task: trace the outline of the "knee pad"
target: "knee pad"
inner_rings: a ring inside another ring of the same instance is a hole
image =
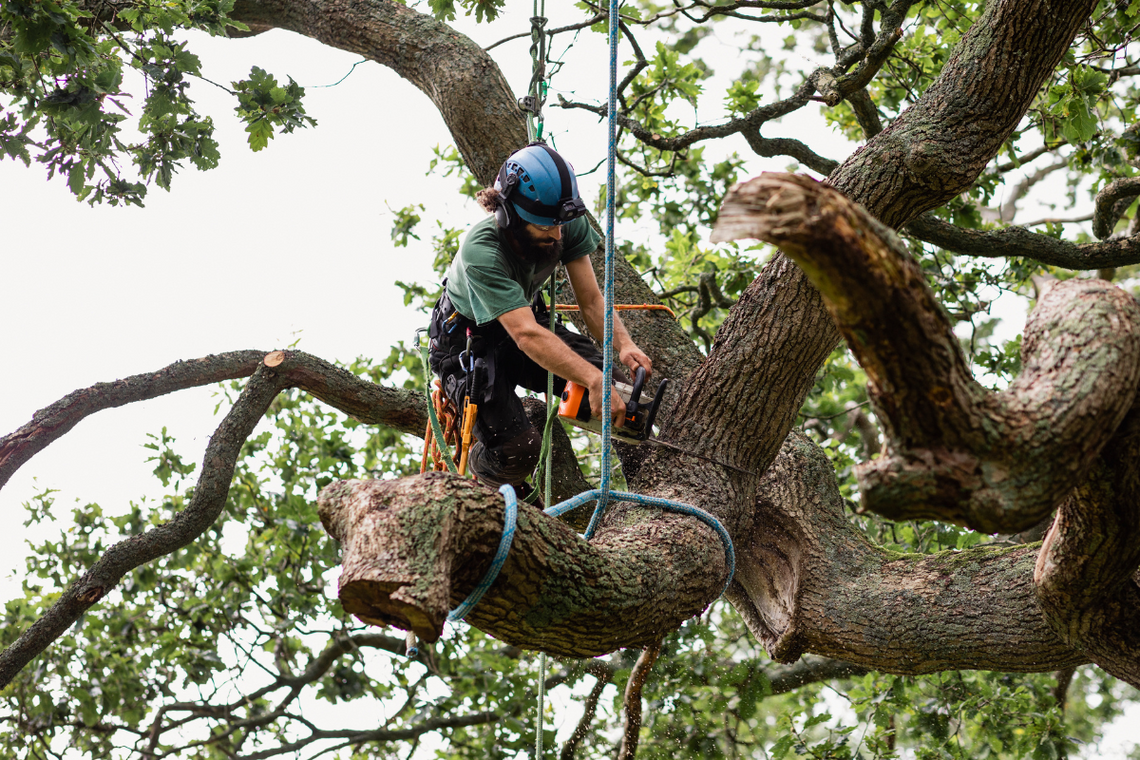
[[[480,442],[473,443],[468,456],[468,463],[480,480],[494,486],[498,486],[507,483],[514,485],[520,483],[533,472],[541,451],[541,435],[537,428],[531,427],[518,436],[498,446],[489,449]]]

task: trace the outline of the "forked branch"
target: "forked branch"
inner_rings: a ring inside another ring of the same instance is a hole
[[[869,378],[869,392],[888,441],[888,454],[858,469],[864,507],[894,519],[938,518],[988,532],[1016,532],[1042,519],[1084,477],[1133,402],[1140,377],[1140,311],[1133,297],[1101,280],[1069,280],[1046,292],[1026,326],[1022,373],[1006,392],[990,393],[974,380],[949,321],[927,286],[921,270],[892,231],[835,190],[800,175],[766,174],[733,189],[726,200],[712,240],[755,237],[774,244],[796,261],[823,296],[829,310]]]
[[[281,375],[266,366],[260,366],[211,438],[205,454],[205,464],[188,507],[169,522],[111,546],[95,565],[69,587],[49,610],[0,655],[0,688],[8,684],[27,663],[67,630],[89,608],[116,586],[125,574],[141,565],[171,553],[193,541],[215,521],[226,503],[235,463],[243,445],[278,393],[288,385]]]
[[[376,385],[326,361],[302,352],[244,350],[173,363],[155,372],[145,373],[75,391],[34,414],[32,420],[14,432],[0,439],[0,489],[4,486],[19,467],[90,415],[100,411],[158,397],[181,390],[249,376],[266,360],[288,387],[298,387],[362,422],[387,425],[401,432],[422,434],[426,424],[426,413],[422,393]]]

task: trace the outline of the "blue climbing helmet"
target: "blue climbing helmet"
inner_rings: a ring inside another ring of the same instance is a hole
[[[504,229],[522,223],[528,223],[542,226],[559,225],[584,215],[587,209],[579,196],[576,177],[572,167],[555,151],[542,142],[535,142],[511,154],[501,167],[494,186],[505,203],[500,203],[495,213],[497,224]]]

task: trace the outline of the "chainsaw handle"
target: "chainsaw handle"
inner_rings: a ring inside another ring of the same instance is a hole
[[[646,418],[645,427],[642,440],[647,440],[652,434],[652,430],[659,407],[664,395],[664,392],[668,383],[668,379],[661,379],[654,397],[648,408]]]
[[[639,402],[646,377],[646,371],[644,367],[639,366],[635,373],[635,377],[629,400],[626,404],[626,419],[633,422],[637,411],[639,407]]]

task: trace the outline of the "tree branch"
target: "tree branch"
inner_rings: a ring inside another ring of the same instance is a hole
[[[512,547],[495,583],[465,620],[506,643],[563,656],[594,656],[629,646],[644,646],[704,608],[718,591],[727,571],[723,549],[713,530],[692,518],[644,509],[635,521],[609,520],[589,543],[566,525],[520,503]],[[319,496],[319,513],[326,530],[342,545],[344,569],[338,584],[343,608],[365,622],[414,630],[426,642],[438,640],[448,612],[458,606],[483,576],[504,530],[502,496],[472,481],[436,472],[394,481],[342,481],[326,487]]]
[[[626,685],[623,702],[624,721],[623,734],[617,755],[617,760],[634,760],[639,742],[639,734],[642,723],[642,690],[652,667],[660,655],[662,641],[658,639],[647,646],[641,653],[633,668]]]
[[[736,579],[726,596],[773,659],[790,663],[806,651],[876,671],[911,675],[958,669],[999,670],[1003,672],[1045,672],[1088,662],[1088,655],[1062,641],[1043,617],[1034,594],[1033,567],[1038,546],[984,547],[926,555],[905,555],[871,546],[863,532],[848,520],[833,469],[825,453],[805,436],[792,432],[759,486],[755,523],[765,529],[737,539],[738,563]],[[821,665],[842,678],[843,663]]]
[[[300,388],[333,407],[367,424],[385,424],[401,432],[422,435],[427,419],[424,397],[417,392],[379,386],[314,356],[296,351],[266,353],[262,351],[248,350],[209,356],[194,360],[177,362],[155,372],[141,374],[75,391],[49,406],[36,412],[30,422],[0,440],[0,487],[4,486],[17,469],[88,416],[99,411],[161,396],[177,391],[251,375],[266,360],[275,362],[276,375],[284,377],[288,387]]]
[[[458,728],[498,722],[504,716],[491,710],[462,716],[438,716],[429,718],[418,724],[404,729],[382,729],[367,731],[346,729],[342,730],[313,730],[307,737],[254,753],[239,756],[234,760],[262,760],[279,755],[297,751],[317,741],[331,739],[346,739],[340,747],[357,746],[370,742],[399,741],[413,740],[426,733],[448,728]]]
[[[578,747],[588,734],[590,726],[595,716],[598,702],[605,687],[609,685],[610,680],[598,677],[593,688],[584,703],[584,712],[574,731],[564,744],[560,753],[560,760],[573,760]]]
[[[1093,233],[1099,239],[1104,240],[1112,234],[1116,224],[1132,201],[1140,194],[1140,178],[1127,178],[1116,180],[1110,183],[1099,192],[1095,199],[1095,209],[1093,217]]]
[[[1034,573],[1037,597],[1045,617],[1065,642],[1087,653],[1097,665],[1134,686],[1140,686],[1140,590],[1134,577],[1140,564],[1140,441],[1140,408],[1134,408],[1104,451],[1095,471],[1063,502],[1040,550]]]
[[[1131,295],[1100,280],[1070,280],[1047,291],[1026,326],[1022,373],[1005,393],[989,393],[975,381],[948,319],[925,284],[923,272],[892,232],[837,192],[804,176],[766,174],[732,190],[722,209],[713,240],[750,236],[775,244],[798,263],[818,289],[870,381],[869,393],[888,440],[890,453],[857,469],[865,508],[895,519],[938,518],[988,532],[1016,532],[1048,515],[1068,490],[1085,478],[1100,451],[1131,406],[1140,378],[1140,309]]]
[[[74,391],[58,401],[36,412],[29,423],[0,439],[0,489],[4,486],[19,467],[90,415],[102,410],[157,397],[180,390],[248,376],[256,370],[265,355],[264,351],[247,350],[207,356],[196,360],[175,363],[153,373],[143,373],[109,383],[100,383],[85,389]]]
[[[1010,227],[989,231],[963,229],[928,214],[910,222],[904,229],[906,233],[956,254],[988,258],[1023,257],[1048,265],[1075,270],[1089,270],[1130,265],[1140,263],[1140,237],[1116,238],[1096,243],[1077,244],[1030,231],[1024,227]]]
[[[213,523],[225,505],[236,460],[245,441],[274,399],[288,384],[278,373],[263,365],[256,370],[242,393],[211,438],[206,450],[202,471],[189,506],[168,523],[122,541],[110,547],[94,565],[68,588],[49,610],[0,655],[0,688],[8,684],[27,663],[67,630],[89,608],[116,586],[124,575],[139,566],[189,544]]]

